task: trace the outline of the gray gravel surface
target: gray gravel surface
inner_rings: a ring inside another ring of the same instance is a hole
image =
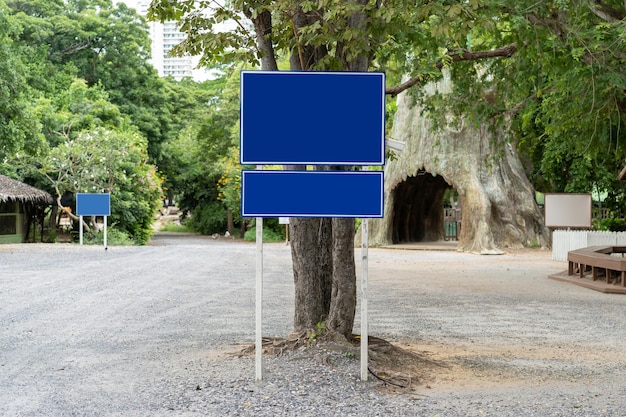
[[[263,357],[264,381],[254,382],[254,358],[231,355],[254,340],[255,244],[185,235],[160,234],[148,247],[103,247],[41,244],[0,246],[0,416],[626,416],[626,295],[604,294],[548,279],[548,275],[565,269],[565,264],[551,261],[549,251],[519,251],[499,256],[481,256],[452,252],[370,249],[369,288],[370,332],[447,365],[410,389],[393,391],[377,380],[359,381],[359,358],[324,349],[305,349],[279,357]],[[286,336],[291,330],[293,311],[293,286],[289,248],[281,243],[264,247],[264,334]]]

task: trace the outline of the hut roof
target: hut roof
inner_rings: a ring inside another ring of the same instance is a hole
[[[12,201],[27,202],[38,204],[53,204],[53,198],[49,193],[3,175],[0,175],[0,203]]]

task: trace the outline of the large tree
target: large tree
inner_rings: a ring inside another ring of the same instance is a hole
[[[159,162],[162,155],[161,144],[176,134],[178,120],[172,118],[176,104],[173,99],[172,85],[159,77],[155,68],[149,63],[150,53],[150,42],[148,28],[143,18],[122,3],[115,4],[110,0],[77,1],[61,0],[22,0],[7,2],[14,20],[20,25],[20,31],[15,33],[14,40],[21,45],[26,45],[31,56],[37,56],[41,65],[31,67],[29,81],[36,89],[46,91],[52,96],[55,86],[60,84],[49,80],[69,75],[86,80],[89,86],[100,84],[109,93],[110,101],[117,105],[122,113],[128,116],[148,140],[148,148],[152,161]]]
[[[151,18],[179,20],[188,37],[174,52],[202,54],[205,63],[243,60],[260,64],[264,70],[277,70],[276,54],[289,55],[292,70],[381,70],[410,75],[404,83],[386,89],[391,98],[412,87],[419,93],[426,82],[440,80],[444,67],[450,71],[453,90],[444,95],[415,95],[412,100],[421,102],[422,112],[430,116],[432,132],[465,125],[485,132],[480,140],[482,153],[476,163],[485,164],[485,173],[507,173],[491,185],[500,190],[506,189],[506,179],[525,175],[515,153],[516,147],[523,140],[543,146],[541,138],[552,136],[555,143],[581,142],[586,138],[599,138],[594,133],[600,119],[618,126],[624,87],[620,71],[623,56],[617,46],[623,43],[623,3],[607,1],[527,1],[473,0],[466,2],[436,0],[417,3],[398,0],[389,2],[332,0],[316,1],[235,1],[219,8],[213,1],[157,0],[152,3]],[[331,329],[350,336],[354,314],[354,268],[351,233],[352,221],[303,219],[292,223],[292,248],[296,289],[295,330],[312,327],[319,321],[328,321]],[[492,250],[498,245],[497,236],[505,236],[512,222],[500,222],[484,215],[497,212],[499,218],[515,217],[516,204],[503,192],[498,199],[485,203],[476,199],[477,205],[464,220],[479,227],[466,228],[462,238]],[[540,223],[540,214],[534,207],[516,225],[529,221],[539,237],[544,233],[533,226]],[[574,131],[581,120],[589,121],[588,136]],[[235,21],[234,29],[220,32],[220,24],[229,20]],[[306,100],[308,92],[294,92],[291,101]],[[602,90],[595,89],[599,81],[595,75],[602,69]],[[511,235],[527,241],[521,228]],[[509,149],[514,150],[506,159],[497,157]],[[532,199],[532,190],[527,186],[525,199]],[[582,81],[571,86],[567,80]],[[578,106],[583,96],[586,106]],[[563,59],[563,53],[574,60]],[[532,128],[534,134],[524,136]]]

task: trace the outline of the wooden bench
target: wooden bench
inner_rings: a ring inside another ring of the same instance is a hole
[[[599,273],[603,270],[605,275],[606,283],[610,283],[614,279],[614,284],[621,282],[622,287],[626,287],[626,257],[619,257],[610,255],[615,253],[622,254],[626,253],[626,246],[592,246],[568,252],[568,275],[574,275],[577,271],[581,279],[586,273],[590,271],[593,282],[600,278]]]

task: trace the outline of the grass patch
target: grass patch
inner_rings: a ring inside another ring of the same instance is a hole
[[[271,229],[263,227],[263,242],[265,243],[280,242],[285,240],[285,237]],[[256,227],[252,227],[245,232],[244,239],[245,241],[254,242],[256,241]]]
[[[125,232],[117,229],[110,226],[107,230],[107,246],[135,246],[138,244]],[[90,245],[104,245],[104,231],[98,232],[87,232],[83,234],[83,244]],[[79,239],[77,236],[77,240]]]
[[[192,232],[191,231],[188,226],[180,224],[170,223],[169,223],[162,225],[159,229],[159,231],[166,232],[188,233]]]

